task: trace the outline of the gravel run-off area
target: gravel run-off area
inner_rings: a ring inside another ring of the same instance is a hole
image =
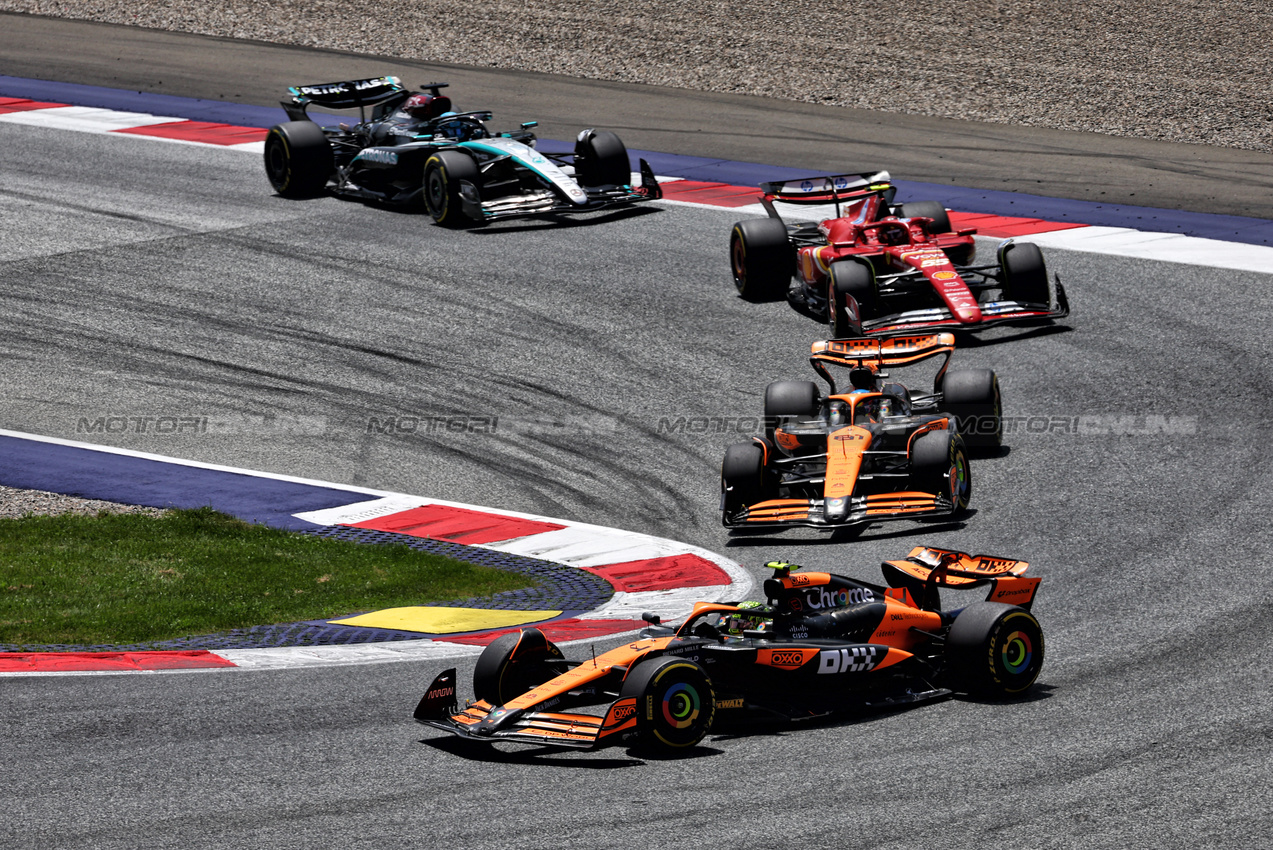
[[[129,505],[94,499],[86,499],[38,490],[29,490],[0,486],[0,519],[18,519],[31,515],[57,515],[69,513],[91,515],[102,513],[138,513],[154,516],[162,514],[163,510],[149,507]]]
[[[1039,0],[903,3],[730,0],[640,0],[612,3],[545,0],[535,3],[458,0],[280,0],[276,2],[183,0],[0,0],[1,10],[431,61],[720,92],[762,95],[821,104],[1273,152],[1273,4],[1232,0]]]

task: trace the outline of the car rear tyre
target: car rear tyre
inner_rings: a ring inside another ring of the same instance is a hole
[[[784,296],[794,271],[794,252],[785,225],[776,218],[748,220],[736,223],[732,229],[730,252],[733,277],[738,292],[744,299],[754,302],[772,301]]]
[[[1003,272],[1003,293],[1005,299],[1023,303],[1049,305],[1050,299],[1046,266],[1040,249],[1032,243],[1007,242],[999,248],[999,259]]]
[[[582,131],[576,141],[574,159],[576,179],[581,186],[628,185],[631,181],[631,164],[624,144],[614,132],[591,130]]]
[[[735,513],[744,507],[764,500],[764,449],[755,441],[731,444],[727,449],[722,463],[721,474],[721,484],[724,495],[724,511],[727,515]]]
[[[953,515],[958,516],[966,511],[971,497],[972,485],[970,466],[965,445],[958,433],[948,430],[936,430],[925,433],[915,440],[911,448],[911,483],[921,492],[945,495],[954,505]]]
[[[820,403],[818,385],[811,381],[774,381],[766,387],[764,398],[765,436],[772,441],[774,437],[774,429],[784,421],[794,418],[809,418],[817,414]]]
[[[853,261],[843,261],[831,265],[828,299],[828,307],[830,332],[834,338],[859,337],[863,335],[862,322],[876,313],[876,285],[872,269],[864,263]]]
[[[641,662],[630,671],[622,686],[619,699],[635,697],[637,701],[637,727],[640,747],[659,753],[683,751],[698,744],[710,732],[715,712],[715,695],[711,681],[703,669],[693,661],[672,657],[662,657]]]
[[[925,231],[931,235],[943,234],[952,232],[952,227],[947,210],[940,202],[932,201],[907,202],[901,205],[897,216],[908,219],[918,217],[924,217],[932,219],[931,223],[925,226]]]
[[[559,663],[565,656],[539,629],[530,628],[501,636],[490,643],[480,655],[474,670],[474,693],[477,699],[499,706],[555,677],[563,668]]]
[[[994,602],[980,602],[971,605],[959,613],[952,625],[946,641],[949,681],[951,687],[977,697],[988,698],[1003,698],[1021,694],[1028,690],[1038,678],[1044,659],[1044,640],[1041,626],[1030,612],[1020,607]]]
[[[460,198],[460,180],[466,180],[478,185],[480,178],[480,173],[477,165],[471,157],[457,151],[440,151],[428,157],[424,170],[424,198],[426,209],[437,224],[448,227],[461,227],[474,223],[463,211]]]
[[[1001,392],[997,376],[993,370],[977,369],[951,371],[946,374],[941,385],[942,399],[941,409],[955,416],[958,430],[967,446],[974,448],[995,448],[1001,445],[1003,432]]]
[[[279,195],[289,198],[305,198],[321,195],[335,168],[330,144],[319,126],[311,121],[293,121],[273,126],[268,133],[264,149],[264,166],[271,185]]]

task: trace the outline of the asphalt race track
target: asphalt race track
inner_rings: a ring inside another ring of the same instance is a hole
[[[3,847],[641,847],[658,844],[770,847],[1261,847],[1272,819],[1273,708],[1268,699],[1273,497],[1271,275],[1049,251],[1046,259],[1065,281],[1075,313],[1052,331],[993,331],[956,353],[956,365],[998,369],[1011,431],[999,456],[973,459],[975,513],[962,525],[878,525],[854,539],[803,532],[731,538],[718,526],[717,477],[724,446],[747,436],[768,380],[811,376],[804,355],[821,327],[782,304],[749,305],[733,295],[725,249],[734,213],[668,205],[562,222],[507,223],[457,234],[431,226],[426,217],[331,199],[292,203],[271,194],[256,157],[241,152],[3,125],[0,255],[0,427],[212,462],[613,525],[685,541],[732,556],[754,570],[773,557],[876,580],[879,562],[921,543],[1028,559],[1044,581],[1035,611],[1046,629],[1048,660],[1031,699],[999,705],[958,700],[838,723],[711,737],[690,758],[652,762],[620,750],[592,753],[468,750],[411,722],[410,712],[436,667],[404,663],[313,670],[0,679],[0,746],[7,768]],[[179,434],[93,431],[98,417],[203,416],[216,427]],[[498,75],[475,73],[467,101],[479,102]],[[114,85],[87,61],[74,82]],[[188,39],[188,63],[198,68],[205,40]],[[589,125],[586,97],[571,126]],[[574,88],[605,100],[606,86]]]

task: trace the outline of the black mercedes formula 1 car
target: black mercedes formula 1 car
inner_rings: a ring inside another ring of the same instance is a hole
[[[264,164],[271,185],[283,197],[313,197],[328,190],[342,196],[397,205],[423,204],[436,223],[447,226],[480,224],[505,218],[594,211],[662,197],[660,187],[648,163],[640,160],[641,184],[633,187],[628,151],[613,132],[591,129],[579,132],[572,154],[553,154],[536,151],[535,122],[525,122],[515,131],[494,133],[485,124],[493,117],[489,111],[456,112],[442,91],[446,83],[428,83],[417,92],[408,91],[395,76],[290,88],[291,98],[281,102],[291,121],[272,127],[265,141]],[[306,111],[311,105],[333,110],[358,109],[360,121],[331,128],[315,123]]]
[[[476,664],[473,681],[475,700],[459,708],[454,668],[436,677],[414,711],[415,721],[478,743],[512,742],[582,749],[628,744],[657,751],[682,751],[699,743],[720,719],[752,716],[804,721],[851,709],[882,709],[946,697],[957,692],[994,700],[1022,695],[1035,683],[1044,660],[1044,633],[1030,610],[1040,579],[1023,577],[1027,562],[918,546],[906,558],[883,563],[886,586],[771,561],[773,576],[764,582],[765,603],[697,603],[689,617],[677,627],[666,626],[653,614],[643,615],[649,625],[630,643],[588,659],[570,660],[536,628],[501,636],[487,646]],[[986,600],[943,611],[939,589],[988,587]],[[578,710],[594,705],[596,714]]]

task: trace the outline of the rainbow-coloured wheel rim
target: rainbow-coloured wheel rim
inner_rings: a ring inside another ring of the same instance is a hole
[[[665,720],[672,728],[679,730],[691,727],[699,716],[701,708],[701,700],[696,688],[686,683],[679,683],[668,689],[664,695],[662,705],[662,713]]]
[[[1027,671],[1030,667],[1034,652],[1033,644],[1029,636],[1025,632],[1018,630],[1008,635],[1002,647],[1001,657],[1005,670],[1012,675],[1019,675]]]

